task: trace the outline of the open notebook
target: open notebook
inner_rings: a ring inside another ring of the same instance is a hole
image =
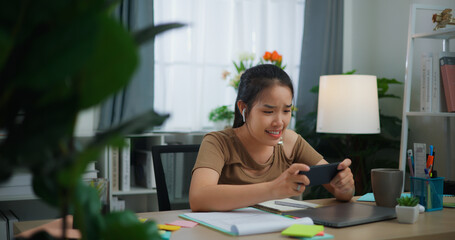
[[[251,207],[249,207],[226,212],[193,212],[180,215],[182,218],[194,221],[206,226],[225,233],[236,236],[256,234],[264,233],[277,232],[281,231],[294,224],[313,224],[313,221],[309,218],[294,219],[256,209]]]

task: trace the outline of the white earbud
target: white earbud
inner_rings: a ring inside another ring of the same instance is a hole
[[[242,112],[242,117],[244,123],[245,121],[245,112],[246,108],[244,108]]]

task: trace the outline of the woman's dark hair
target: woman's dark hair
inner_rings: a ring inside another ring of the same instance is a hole
[[[257,99],[262,91],[276,84],[289,87],[291,91],[293,98],[294,94],[294,91],[291,79],[286,72],[279,67],[272,64],[261,64],[248,69],[241,75],[238,91],[237,97],[235,103],[235,115],[234,119],[233,128],[241,127],[244,124],[241,113],[239,109],[237,104],[239,100],[243,101],[247,106],[246,113],[249,113],[254,103]]]

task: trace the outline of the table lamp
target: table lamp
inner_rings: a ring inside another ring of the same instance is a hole
[[[373,134],[380,133],[379,110],[378,104],[377,81],[376,76],[368,75],[325,75],[320,77],[317,119],[317,124],[316,131],[323,133],[350,134]]]
[[[361,193],[366,190],[366,179],[362,157],[358,155],[362,150],[362,144],[351,135],[356,134],[376,134],[380,133],[380,125],[378,100],[377,81],[376,76],[366,75],[325,75],[320,77],[318,103],[317,121],[316,132],[336,134],[346,134],[346,143],[350,152],[349,156],[352,160],[352,168],[356,184],[356,193]]]

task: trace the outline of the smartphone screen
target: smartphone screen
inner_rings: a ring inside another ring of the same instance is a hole
[[[324,184],[328,183],[335,177],[338,172],[337,167],[340,162],[335,162],[337,163],[332,163],[328,164],[311,166],[310,171],[304,172],[306,171],[300,171],[299,174],[303,174],[307,176],[309,178],[310,182],[311,183],[307,186],[312,186]]]

